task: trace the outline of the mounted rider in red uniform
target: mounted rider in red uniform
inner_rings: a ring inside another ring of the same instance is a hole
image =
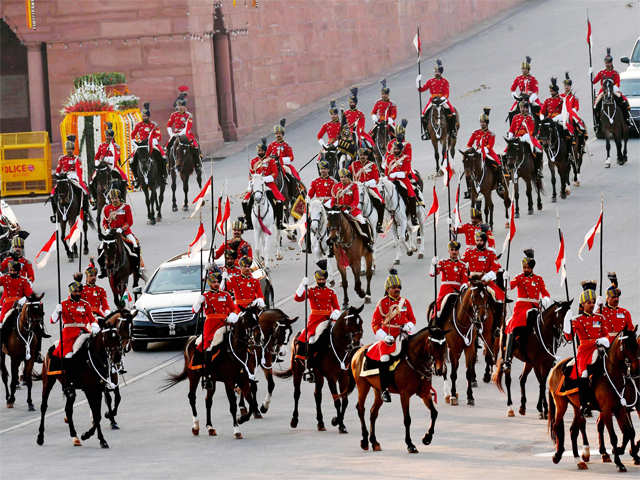
[[[278,176],[277,156],[274,151],[270,157],[266,155],[267,150],[266,139],[263,137],[260,144],[257,145],[257,156],[250,161],[248,189],[243,198],[242,202],[242,206],[247,230],[253,230],[251,211],[253,206],[253,185],[251,180],[253,175],[260,175],[269,189],[266,194],[274,209],[277,227],[280,231],[284,229],[282,224],[283,218],[283,211],[285,198],[276,185],[276,179]]]
[[[62,174],[66,174],[68,179],[71,180],[72,184],[84,194],[84,202],[89,198],[89,190],[84,181],[81,159],[74,154],[76,135],[68,135],[65,144],[66,155],[59,157],[54,175]],[[55,196],[56,186],[54,185],[51,191],[53,214],[56,215]]]
[[[246,255],[239,259],[240,275],[233,276],[226,284],[226,288],[232,295],[237,306],[241,309],[245,309],[251,306],[256,306],[260,308],[265,308],[265,302],[259,279],[253,278],[251,267],[252,263],[252,259]]]
[[[465,245],[466,249],[474,248],[476,244],[476,240],[475,236],[477,231],[484,231],[487,236],[487,246],[491,249],[495,249],[495,239],[493,233],[488,225],[482,223],[483,218],[481,210],[481,202],[477,202],[477,205],[471,208],[470,214],[471,222],[463,224],[457,227],[451,227],[451,231],[455,235],[463,234],[465,238]]]
[[[93,258],[90,258],[89,263],[85,271],[85,284],[83,285],[81,298],[87,302],[91,307],[94,316],[103,318],[111,313],[108,303],[106,290],[102,287],[96,284],[98,271],[93,262]],[[78,272],[74,275],[74,279],[78,281],[82,281],[82,274]]]
[[[252,248],[242,237],[245,227],[244,218],[240,217],[232,223],[232,238],[227,242],[223,242],[217,249],[214,254],[214,258],[217,259],[221,257],[228,250],[232,250],[238,260],[244,256],[248,256],[249,258],[253,258],[252,253]]]
[[[521,65],[522,74],[515,78],[510,89],[515,100],[509,112],[517,112],[521,100],[526,96],[529,102],[534,103],[541,107],[542,105],[538,97],[539,92],[537,79],[530,74],[531,64],[531,57],[527,56]]]
[[[576,132],[582,139],[582,146],[584,143],[588,137],[584,121],[581,119],[578,113],[580,109],[579,100],[572,90],[572,81],[569,75],[569,72],[565,72],[565,78],[563,82],[564,88],[564,92],[560,95],[563,99],[563,114],[566,128],[570,135],[576,135]]]
[[[403,147],[400,142],[396,142],[394,146],[391,154],[387,154],[385,161],[385,175],[393,182],[404,201],[407,206],[407,211],[411,219],[412,225],[418,225],[417,214],[417,197],[411,179],[414,174],[412,168],[410,158],[403,153]]]
[[[522,142],[529,144],[534,163],[536,174],[539,178],[543,178],[542,169],[542,147],[535,134],[536,127],[534,118],[529,112],[529,101],[525,98],[520,103],[520,112],[513,117],[507,136],[507,138],[518,138]]]
[[[240,268],[237,265],[238,260],[235,251],[231,249],[227,249],[224,256],[224,266],[221,270],[222,274],[222,284],[221,288],[226,291],[231,291],[227,287],[235,276],[237,276],[241,274]]]
[[[397,106],[389,100],[390,89],[387,85],[386,78],[381,81],[381,97],[374,105],[371,112],[371,118],[374,125],[373,129],[368,134],[373,138],[375,138],[377,130],[383,123],[388,130],[388,134],[391,138],[394,136],[395,122],[397,115]]]
[[[331,201],[333,188],[337,183],[335,179],[329,176],[329,172],[330,164],[325,160],[320,160],[318,163],[318,167],[320,172],[320,176],[312,181],[308,193],[308,198],[318,198],[328,207]]]
[[[393,381],[393,375],[389,370],[392,360],[400,355],[402,348],[402,344],[406,336],[414,333],[416,326],[416,320],[410,302],[405,298],[400,296],[401,290],[401,282],[396,270],[391,269],[385,283],[385,296],[378,301],[372,319],[372,328],[378,342],[373,344],[367,349],[366,356],[370,359],[378,362],[381,394],[383,402],[390,402],[391,400],[388,389]]]
[[[341,312],[337,296],[333,290],[325,285],[328,279],[327,260],[322,259],[317,264],[318,268],[314,275],[316,282],[316,287],[308,287],[308,277],[303,278],[295,293],[294,300],[298,302],[303,302],[308,298],[311,311],[306,326],[296,339],[296,358],[307,362],[307,372],[313,368],[315,353],[313,346],[328,327],[340,317]]]
[[[489,123],[490,107],[485,107],[479,119],[480,124],[480,128],[473,132],[467,143],[467,147],[475,150],[481,155],[482,159],[489,167],[493,169],[496,177],[498,180],[497,191],[501,196],[507,184],[502,167],[502,163],[498,154],[494,151],[495,141],[495,134],[488,129]],[[465,198],[469,198],[468,188],[465,194]],[[467,177],[467,182],[469,185],[469,180]]]
[[[522,351],[526,350],[528,332],[527,318],[531,310],[542,312],[551,306],[552,302],[542,277],[533,273],[535,262],[533,249],[528,249],[524,251],[525,256],[522,261],[522,273],[513,278],[510,283],[508,278],[504,278],[505,284],[509,284],[511,290],[517,288],[517,297],[512,316],[508,321],[505,331],[507,334],[504,366],[506,370],[510,369],[513,351],[514,341],[518,341]]]
[[[396,133],[395,138],[390,140],[387,144],[385,158],[387,153],[388,154],[393,153],[393,149],[394,145],[398,142],[402,144],[402,153],[408,157],[410,162],[412,162],[412,147],[411,143],[406,140],[406,128],[408,123],[408,119],[402,119],[396,127]],[[386,167],[385,159],[383,160],[382,168]]]
[[[503,302],[505,297],[504,292],[496,283],[496,273],[501,269],[501,265],[498,263],[495,251],[487,247],[487,243],[488,237],[486,232],[481,229],[475,232],[475,238],[476,244],[475,248],[468,248],[464,254],[462,260],[468,267],[469,275],[476,274],[482,275],[482,280],[487,286],[488,291],[491,293],[496,302]]]
[[[457,116],[457,112],[449,100],[450,90],[450,86],[448,80],[442,76],[444,69],[441,59],[437,59],[434,68],[434,77],[430,79],[422,86],[420,84],[422,77],[420,73],[416,78],[416,87],[420,93],[429,90],[430,96],[422,112],[422,121],[425,126],[424,131],[428,132],[426,125],[427,113],[431,105],[434,98],[440,98],[445,100],[442,104],[447,111],[448,130],[454,139],[457,135],[457,131],[459,127]]]
[[[332,190],[332,199],[331,206],[338,208],[351,217],[358,223],[359,228],[359,232],[363,237],[368,249],[373,249],[373,233],[370,225],[363,216],[359,206],[359,189],[357,184],[352,181],[350,171],[343,168],[339,170],[340,182],[335,184]]]
[[[382,224],[384,216],[384,200],[377,187],[379,181],[380,175],[378,168],[374,160],[372,151],[367,148],[360,148],[358,157],[349,167],[353,179],[365,189],[365,193],[370,197],[372,204],[376,210],[378,217],[376,228],[379,234],[382,232]]]
[[[540,111],[540,118],[550,118],[557,122],[562,123],[563,98],[559,94],[559,87],[557,83],[557,79],[555,77],[551,77],[549,87],[550,97],[545,100]]]
[[[34,271],[31,262],[24,257],[24,239],[20,237],[16,236],[11,239],[11,249],[9,255],[4,259],[0,265],[0,273],[8,272],[10,261],[18,261],[21,265],[20,276],[25,277],[32,285],[35,280]]]
[[[337,147],[338,140],[340,135],[341,125],[339,113],[335,100],[331,100],[329,110],[331,120],[323,124],[317,135],[318,142],[322,148],[321,154],[328,149],[332,147]],[[325,135],[327,136],[327,141],[323,140]]]
[[[121,153],[120,146],[115,142],[113,126],[112,122],[106,122],[105,138],[105,142],[100,145],[95,155],[94,159],[95,167],[99,167],[102,164],[107,165],[110,170],[111,175],[116,183],[117,188],[121,190],[122,198],[125,198],[128,178],[126,174],[121,167]],[[89,190],[94,200],[97,196],[95,182],[96,174],[95,169],[89,185]]]
[[[606,296],[606,303],[603,305],[598,305],[598,300],[596,300],[596,308],[600,307],[599,311],[606,320],[606,328],[610,336],[611,340],[621,331],[626,327],[630,331],[635,329],[630,314],[628,310],[619,306],[619,301],[621,294],[621,290],[619,289],[617,276],[615,272],[609,272],[608,277],[611,282],[611,286],[607,289]]]
[[[634,125],[630,115],[630,107],[628,99],[624,96],[620,90],[620,76],[613,66],[613,58],[611,55],[611,48],[607,47],[607,53],[604,59],[605,68],[599,71],[593,79],[591,83],[596,84],[600,83],[600,89],[597,94],[594,105],[596,124],[596,132],[599,127],[599,122],[601,106],[601,102],[603,94],[603,83],[607,78],[613,81],[614,98],[621,108],[625,122],[632,126]],[[592,73],[591,67],[589,72]]]
[[[130,169],[134,176],[135,183],[135,187],[138,188],[140,181],[138,174],[138,149],[142,150],[147,149],[149,158],[158,161],[161,166],[160,172],[164,181],[167,175],[167,167],[165,157],[165,153],[161,143],[161,130],[157,123],[150,120],[150,103],[144,103],[142,112],[142,121],[137,123],[131,133],[131,137],[135,149],[130,159]]]
[[[343,115],[352,132],[356,135],[357,142],[359,146],[365,145],[369,148],[373,148],[374,142],[370,135],[365,130],[365,114],[357,108],[358,98],[358,87],[351,88],[349,99],[349,109],[344,111]]]
[[[452,239],[448,244],[448,248],[449,258],[439,260],[435,255],[432,259],[429,275],[433,277],[441,274],[441,282],[437,298],[432,313],[431,319],[439,318],[439,314],[449,295],[454,294],[460,294],[463,287],[468,284],[467,266],[459,260],[460,243]]]
[[[3,290],[2,297],[0,297],[0,324],[3,323],[5,315],[12,309],[16,301],[34,294],[31,285],[27,279],[20,275],[22,264],[16,260],[11,260],[8,265],[8,273],[0,276],[0,286]]]
[[[275,139],[272,143],[270,143],[267,149],[266,155],[276,154],[280,167],[285,175],[291,176],[301,184],[303,183],[300,176],[293,164],[294,158],[293,150],[288,143],[284,141],[286,119],[281,119],[279,124],[273,127]]]

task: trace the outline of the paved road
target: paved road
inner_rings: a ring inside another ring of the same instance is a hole
[[[317,433],[311,387],[304,385],[300,421],[297,431],[289,428],[292,389],[288,381],[278,381],[271,409],[265,419],[243,425],[244,441],[233,441],[226,399],[218,392],[214,405],[214,421],[219,438],[195,438],[190,435],[191,418],[184,383],[162,394],[156,392],[166,374],[181,369],[180,351],[169,345],[155,343],[146,353],[131,353],[127,358],[128,379],[120,416],[121,431],[105,431],[112,450],[102,452],[93,438],[81,448],[72,448],[60,411],[62,396],[57,388],[51,398],[45,447],[35,446],[37,414],[27,412],[22,389],[15,409],[0,411],[0,457],[3,479],[24,475],[26,465],[37,465],[33,478],[125,475],[146,478],[164,476],[200,477],[210,473],[235,478],[255,478],[285,473],[290,477],[371,477],[383,471],[388,478],[421,478],[444,474],[452,478],[465,478],[498,469],[503,476],[523,474],[561,478],[574,474],[575,467],[567,457],[559,467],[551,464],[548,453],[553,449],[544,424],[535,417],[536,384],[528,385],[529,415],[513,419],[505,418],[505,398],[492,386],[481,384],[476,391],[476,407],[439,405],[440,413],[433,444],[410,458],[406,453],[398,398],[383,409],[378,432],[384,451],[378,454],[360,452],[357,415],[351,405],[346,416],[350,435],[339,435],[333,430]],[[440,53],[452,90],[452,100],[461,113],[461,138],[467,140],[484,105],[493,106],[491,127],[498,135],[498,149],[504,146],[499,136],[507,130],[503,118],[512,101],[508,89],[525,55],[533,57],[533,74],[539,79],[544,99],[550,75],[562,78],[565,70],[570,71],[583,106],[588,104],[584,9],[588,6],[594,29],[596,67],[608,45],[617,57],[628,54],[640,26],[639,2],[581,1],[533,2],[513,15]],[[557,204],[567,244],[567,266],[571,295],[578,296],[579,280],[598,277],[597,250],[587,254],[583,263],[576,256],[584,234],[598,215],[601,192],[605,195],[604,247],[605,269],[618,271],[625,305],[637,317],[640,307],[636,293],[640,284],[638,234],[638,140],[631,140],[629,165],[603,170],[604,142],[590,142],[581,186]],[[538,273],[544,276],[554,298],[564,297],[553,264],[557,248],[556,207],[546,195],[543,210],[529,217],[524,209],[513,245],[512,272],[518,269],[522,248],[535,247]],[[143,244],[145,261],[150,269],[187,247],[195,232],[198,222],[182,212],[174,214],[165,206],[165,220],[154,227],[144,225],[144,200],[138,192],[131,199],[138,224],[133,228]],[[411,68],[388,76],[392,99],[398,104],[400,115],[409,118],[409,140],[414,144],[414,164],[427,175],[433,167],[432,147],[418,140],[415,71]],[[406,294],[423,323],[425,307],[433,298],[431,281],[427,279],[428,255],[423,261],[403,256],[399,270]],[[276,298],[290,315],[301,315],[302,306],[286,300],[296,288],[303,271],[303,258],[293,244],[286,244],[286,258],[272,271],[276,282]],[[316,152],[315,133],[327,116],[325,107],[289,127],[287,134],[299,166]],[[24,227],[32,233],[26,250],[32,257],[53,231],[41,204],[15,206],[15,211]],[[230,192],[238,194],[246,187],[247,158],[254,153],[252,149],[213,164],[217,193],[226,181]],[[38,274],[37,289],[46,291],[47,311],[54,309],[56,294],[55,266],[52,262]],[[393,259],[391,248],[381,248],[377,254],[377,272],[373,287],[374,300],[382,295],[385,274]],[[422,405],[414,401],[412,434],[415,442],[422,436],[427,416]],[[364,111],[377,99],[378,86],[361,88],[360,103]],[[87,405],[80,405],[76,417],[79,430],[88,427]],[[63,284],[67,284],[75,267],[66,263],[62,266]],[[614,467],[593,463],[592,471],[612,473]],[[497,243],[502,244],[504,225],[496,221]],[[333,414],[327,391],[324,404],[325,417]],[[439,250],[443,252],[447,233],[438,233]],[[422,69],[430,73],[433,59],[426,60]],[[302,172],[306,181],[314,177],[311,168]],[[444,390],[441,378],[435,384],[441,398]],[[367,323],[373,308],[366,307],[364,317]],[[441,203],[446,194],[438,180]],[[426,243],[427,253],[434,248],[430,238]],[[498,205],[496,219],[501,218],[503,207]],[[41,387],[34,387],[37,405]],[[364,340],[373,338],[368,328]],[[96,238],[90,237],[94,254]],[[262,396],[266,382],[259,382]],[[234,211],[240,211],[236,195]],[[550,190],[548,172],[544,181]],[[591,421],[590,437],[595,440]],[[461,169],[459,157],[454,167]]]

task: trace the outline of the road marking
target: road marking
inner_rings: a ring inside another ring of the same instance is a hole
[[[176,362],[183,357],[182,352],[161,363],[133,377],[128,381],[120,386],[123,389],[132,384]],[[40,415],[36,418],[30,419],[0,431],[0,435],[13,431],[40,421]],[[64,412],[66,408],[59,408],[61,409],[54,410],[46,414],[45,419]],[[74,403],[74,407],[78,405],[87,404],[87,399]]]

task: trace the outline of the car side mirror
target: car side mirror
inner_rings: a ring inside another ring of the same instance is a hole
[[[133,288],[134,299],[137,300],[138,298],[142,293],[142,287],[140,286],[138,286]]]
[[[628,57],[624,56],[626,57],[621,57],[620,60],[622,63],[629,64],[630,62],[629,57]]]

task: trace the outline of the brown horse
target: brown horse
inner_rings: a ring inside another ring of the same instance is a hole
[[[627,471],[620,459],[620,454],[624,452],[627,443],[631,442],[634,461],[640,462],[640,458],[636,458],[638,449],[634,442],[635,432],[625,402],[620,401],[625,397],[626,384],[633,384],[633,380],[628,378],[628,370],[637,375],[639,368],[639,357],[640,351],[635,330],[630,331],[625,328],[615,338],[606,352],[602,351],[594,365],[590,367],[591,377],[590,402],[594,408],[600,411],[599,422],[608,429],[615,463],[620,472]],[[579,433],[583,432],[583,441],[588,447],[588,441],[584,433],[586,421],[580,410],[580,401],[578,390],[571,385],[567,388],[566,376],[572,367],[567,367],[572,358],[566,358],[553,367],[548,377],[549,399],[549,414],[548,425],[551,438],[556,443],[556,450],[552,459],[555,464],[561,460],[564,450],[564,416],[569,405],[574,408],[574,418],[570,428],[572,451],[579,469],[583,470],[588,468],[585,459],[578,456],[577,438]],[[623,435],[621,447],[618,447],[617,437],[613,424],[613,415],[617,419]]]
[[[599,133],[605,138],[607,158],[606,157],[605,167],[610,167],[610,141],[613,137],[616,147],[618,165],[622,165],[627,162],[628,127],[625,122],[621,103],[614,94],[614,84],[612,79],[605,79],[602,84],[603,94],[599,111]]]
[[[123,296],[127,288],[129,276],[133,274],[133,288],[137,287],[141,277],[136,262],[138,262],[132,256],[125,245],[125,241],[123,235],[111,229],[101,235],[101,239],[103,243],[103,253],[105,260],[105,267],[109,282],[113,295],[115,305],[119,308],[124,308],[124,302]]]
[[[494,205],[492,199],[492,192],[496,190],[497,195],[503,199],[505,210],[505,218],[508,222],[508,214],[511,203],[506,183],[503,176],[500,171],[500,167],[494,168],[487,165],[490,160],[483,160],[479,152],[472,148],[463,151],[459,150],[463,157],[464,172],[471,199],[471,204],[475,205],[480,194],[482,194],[485,200],[484,205],[484,212],[485,222],[493,228],[493,217]],[[502,190],[498,192],[498,186],[502,184]]]
[[[337,268],[341,275],[343,291],[343,307],[346,308],[349,303],[346,267],[350,266],[355,282],[354,288],[359,297],[364,299],[365,304],[371,303],[371,293],[370,286],[373,273],[373,252],[367,246],[362,236],[357,232],[355,224],[356,220],[351,220],[343,211],[332,209],[327,211],[329,239],[336,261]],[[360,275],[362,256],[366,260],[366,278],[367,282],[366,291],[362,290]]]
[[[455,156],[456,136],[452,134],[457,132],[460,127],[458,117],[456,114],[456,121],[455,132],[450,131],[446,109],[441,105],[447,100],[442,97],[434,97],[430,108],[422,117],[422,121],[424,132],[428,134],[432,142],[436,164],[436,173],[439,173],[440,158],[439,145],[440,143],[441,153],[444,160],[449,156],[449,160],[452,164]]]
[[[0,363],[0,370],[5,388],[7,408],[13,408],[15,401],[15,394],[19,379],[19,365],[24,362],[23,378],[27,388],[27,403],[29,411],[35,411],[32,400],[31,392],[32,388],[32,374],[35,358],[39,352],[44,331],[43,319],[44,315],[42,300],[44,293],[40,295],[32,294],[22,306],[16,301],[13,312],[7,316],[1,328]],[[11,356],[11,382],[9,390],[8,383],[8,374],[6,366],[6,355]]]
[[[255,395],[255,382],[253,373],[248,365],[249,359],[257,355],[260,343],[260,333],[255,313],[245,310],[240,314],[238,322],[231,325],[216,353],[203,352],[213,357],[199,364],[194,364],[194,358],[196,346],[196,336],[192,337],[188,340],[184,350],[184,367],[182,373],[169,375],[161,390],[166,390],[185,380],[189,379],[189,388],[188,397],[193,417],[192,434],[198,436],[200,428],[196,406],[196,392],[199,380],[203,380],[203,387],[207,392],[205,400],[206,414],[206,425],[209,436],[217,435],[211,419],[211,411],[216,382],[224,383],[229,405],[230,413],[233,420],[234,438],[239,439],[243,438],[238,425],[248,421],[253,413],[259,413]],[[237,409],[235,391],[237,385],[243,396],[248,400],[249,410],[246,414],[236,418]]]
[[[419,396],[430,411],[431,423],[422,440],[423,445],[429,445],[433,438],[435,423],[438,414],[433,399],[432,374],[441,375],[445,372],[446,332],[436,327],[425,327],[413,335],[406,337],[398,362],[392,373],[393,384],[389,389],[389,393],[398,393],[400,396],[405,428],[405,441],[409,453],[419,453],[410,436],[411,419],[409,410],[410,398],[414,395]],[[351,369],[358,391],[357,409],[362,430],[361,449],[368,450],[370,442],[374,451],[381,451],[381,446],[376,437],[375,424],[382,402],[379,374],[363,376],[366,358],[366,352],[369,346],[363,346],[355,353],[351,361]],[[370,432],[367,431],[364,415],[365,402],[371,388],[374,388],[374,402],[370,411]]]
[[[528,206],[528,214],[533,215],[533,208],[532,187],[535,186],[537,197],[537,206],[538,210],[542,210],[542,203],[540,195],[543,191],[543,187],[541,179],[537,177],[532,153],[529,144],[517,138],[508,139],[504,138],[507,143],[507,148],[503,158],[504,166],[514,186],[515,212],[515,218],[519,218],[519,192],[518,181],[521,177],[526,185],[526,191]]]
[[[182,181],[184,196],[183,211],[188,211],[189,208],[188,203],[189,179],[195,169],[197,182],[200,189],[202,186],[202,174],[199,157],[200,152],[185,135],[178,135],[174,140],[168,152],[168,158],[171,175],[172,203],[172,211],[176,212],[178,210],[175,193],[177,188],[176,183],[177,174],[178,172]]]
[[[528,312],[527,323],[528,332],[525,339],[520,339],[514,346],[513,355],[525,364],[520,378],[521,400],[519,411],[520,415],[526,415],[526,395],[525,386],[528,375],[533,369],[539,384],[539,396],[537,406],[539,414],[539,419],[546,419],[548,415],[548,404],[546,400],[546,380],[551,369],[555,365],[557,349],[562,338],[563,323],[564,317],[571,305],[572,300],[568,301],[555,302],[541,313],[537,308]],[[504,369],[503,358],[505,345],[501,344],[497,367],[492,379],[499,391],[503,392],[502,379],[504,374],[507,391],[507,416],[511,417],[515,416],[512,405],[511,388],[511,372]]]
[[[78,257],[78,248],[77,243],[70,249],[65,239],[66,233],[67,225],[73,225],[82,210],[84,219],[83,224],[83,252],[86,256],[89,252],[87,236],[88,225],[94,227],[93,220],[83,197],[84,195],[81,189],[77,187],[67,178],[66,174],[58,174],[56,177],[56,187],[54,196],[52,200],[55,207],[57,222],[60,226],[60,232],[61,240],[68,258],[69,262],[74,262],[74,257]]]
[[[554,204],[557,200],[556,183],[556,170],[560,179],[560,196],[564,200],[570,192],[569,186],[571,181],[570,177],[571,173],[571,165],[569,157],[570,151],[563,127],[550,118],[545,118],[539,122],[538,138],[543,147],[548,159],[548,166],[551,173],[552,195],[551,200]]]
[[[357,308],[351,306],[344,310],[339,318],[326,329],[313,346],[313,354],[306,365],[313,373],[313,378],[315,385],[314,395],[316,406],[317,431],[326,431],[321,407],[322,397],[322,391],[325,377],[333,398],[337,416],[332,418],[331,424],[338,427],[340,433],[348,433],[344,424],[344,416],[348,402],[348,396],[353,390],[355,386],[349,368],[349,363],[352,355],[359,346],[363,331],[362,327],[363,323],[360,314],[365,306]],[[296,358],[299,343],[295,341],[291,350],[291,364],[289,369],[283,372],[273,372],[277,376],[284,379],[293,376],[294,392],[294,408],[290,424],[291,428],[296,428],[299,420],[298,404],[301,392],[300,386],[305,368],[304,362]]]
[[[82,446],[81,442],[77,435],[73,420],[73,407],[76,397],[76,387],[84,392],[90,407],[92,416],[92,427],[80,437],[84,441],[92,436],[96,431],[102,448],[109,448],[100,428],[102,395],[105,388],[114,388],[109,379],[110,366],[109,352],[121,345],[121,340],[116,329],[107,329],[88,339],[83,346],[70,359],[66,358],[62,360],[58,357],[53,357],[54,346],[50,347],[43,364],[42,377],[43,387],[41,409],[41,419],[37,439],[37,445],[44,445],[45,418],[48,405],[48,399],[56,380],[60,382],[66,399],[65,412],[70,434],[74,446]]]

